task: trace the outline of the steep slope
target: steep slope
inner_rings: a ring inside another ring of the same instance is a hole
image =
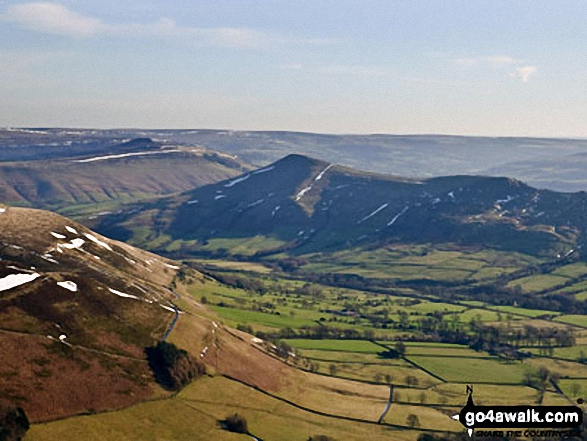
[[[163,336],[177,314],[172,303],[175,297],[166,287],[171,281],[177,268],[156,256],[105,238],[72,221],[58,215],[43,211],[1,206],[0,211],[0,343],[3,359],[0,369],[0,402],[22,406],[33,421],[45,420],[83,412],[116,408],[129,405],[153,395],[157,389],[145,358],[144,349]]]
[[[91,144],[83,147],[69,146],[36,148],[23,146],[5,149],[0,157],[12,158],[11,162],[0,162],[0,200],[4,203],[71,211],[73,205],[104,203],[119,203],[180,192],[234,176],[248,169],[246,165],[226,155],[196,147],[166,146],[147,137],[113,145],[106,143],[95,146]]]
[[[587,217],[587,198],[584,193],[568,194],[537,190],[513,179],[475,176],[455,176],[419,181],[356,171],[298,155],[291,155],[271,165],[226,181],[152,203],[131,206],[124,212],[102,218],[96,228],[105,234],[160,251],[171,250],[169,244],[185,253],[209,249],[209,243],[220,240],[258,237],[272,238],[257,249],[259,255],[288,251],[297,253],[346,248],[359,244],[387,242],[450,242],[466,245],[480,244],[486,246],[555,256],[582,245]]]

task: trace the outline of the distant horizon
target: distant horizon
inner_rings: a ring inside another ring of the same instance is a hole
[[[543,136],[521,135],[491,135],[469,134],[441,133],[409,133],[355,132],[339,132],[341,133],[297,130],[289,130],[239,129],[190,127],[184,128],[163,128],[141,127],[100,127],[78,126],[0,126],[0,130],[12,131],[15,130],[28,130],[32,131],[51,130],[64,130],[68,129],[92,131],[160,131],[199,131],[222,132],[261,133],[291,133],[313,135],[340,136],[382,136],[405,137],[447,137],[502,139],[509,138],[516,139],[523,138],[532,139],[559,140],[587,140],[587,136]]]

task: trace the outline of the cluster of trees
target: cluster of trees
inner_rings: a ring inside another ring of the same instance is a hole
[[[153,372],[156,381],[167,389],[175,391],[179,390],[193,380],[205,375],[206,371],[205,365],[198,360],[194,360],[186,351],[178,348],[173,344],[162,341],[155,346],[151,347],[145,349],[149,365]]]
[[[29,421],[23,408],[7,407],[0,406],[0,441],[20,441],[28,430],[30,426]]]
[[[260,294],[265,294],[269,292],[271,288],[261,281],[257,279],[248,277],[236,276],[231,274],[219,273],[214,273],[214,277],[220,282],[226,285],[245,290],[245,291],[254,292]]]
[[[225,419],[220,421],[220,425],[226,430],[237,433],[248,434],[248,424],[246,418],[238,413],[234,413],[226,417]]]
[[[526,325],[522,328],[512,328],[509,324],[506,326],[485,326],[473,322],[471,325],[472,336],[469,337],[469,345],[472,349],[490,352],[504,352],[506,356],[510,349],[522,346],[527,346],[538,347],[543,353],[551,355],[555,347],[569,347],[575,345],[575,336],[572,328],[558,328],[554,327],[544,328],[537,328],[530,325]]]
[[[359,330],[351,328],[339,328],[328,326],[321,326],[317,325],[312,327],[303,327],[295,330],[289,327],[283,328],[278,331],[272,331],[271,333],[257,332],[254,334],[259,338],[267,340],[287,339],[292,338],[319,339],[335,339],[346,340],[350,339],[355,340],[359,339],[368,340],[373,340],[375,336],[374,330]],[[240,324],[236,328],[248,332],[252,331],[251,326]]]
[[[542,366],[536,371],[527,371],[524,375],[524,384],[537,390],[544,394],[547,388],[549,383],[557,382],[561,376],[558,373],[550,371],[550,370],[543,366]]]

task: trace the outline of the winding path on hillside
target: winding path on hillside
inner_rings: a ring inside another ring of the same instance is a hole
[[[171,332],[174,328],[178,320],[179,316],[179,311],[176,305],[172,304],[172,306],[174,310],[175,315],[173,320],[163,337],[162,336],[162,341],[166,341],[167,338]]]
[[[385,408],[383,412],[378,421],[379,424],[381,424],[389,410],[392,403],[394,387],[393,385],[389,385],[390,391],[389,398]]]

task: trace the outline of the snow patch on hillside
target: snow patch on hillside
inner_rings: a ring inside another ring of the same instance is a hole
[[[259,174],[267,172],[272,170],[276,167],[272,166],[271,166],[252,172],[252,174]]]
[[[106,249],[110,251],[113,251],[111,247],[106,243],[100,240],[94,236],[90,234],[86,233],[85,236],[87,238],[91,241]]]
[[[37,273],[26,274],[11,274],[4,277],[0,279],[0,291],[4,291],[30,282],[41,276]]]
[[[299,201],[306,193],[312,189],[312,185],[309,185],[300,191],[296,196],[295,201]]]
[[[62,244],[58,244],[56,249],[60,252],[63,252],[59,249],[62,247],[68,249],[74,249],[79,248],[86,242],[82,239],[80,238],[76,238],[70,241],[70,243]]]
[[[77,284],[75,282],[69,281],[65,281],[61,282],[57,282],[57,285],[66,289],[73,292],[77,292],[78,290]]]
[[[109,291],[114,294],[118,296],[126,298],[139,299],[137,296],[132,295],[122,292],[112,289],[113,288],[108,288]]]
[[[315,179],[315,181],[317,181],[321,180],[324,175],[333,165],[334,164],[329,164],[325,169],[321,171]]]
[[[405,206],[403,210],[393,217],[390,222],[387,223],[387,226],[390,226],[394,224],[409,208],[409,206]]]
[[[367,220],[386,208],[389,204],[387,203],[385,203],[382,205],[374,211],[357,222],[359,224]]]
[[[229,188],[237,184],[246,180],[251,176],[249,175],[245,175],[245,176],[238,178],[235,179],[224,185],[224,187]]]
[[[127,157],[148,155],[163,154],[181,152],[181,150],[177,149],[172,150],[152,151],[137,152],[121,154],[101,156],[79,160],[75,160],[72,162],[82,163],[86,163],[106,160],[113,159],[117,159]]]

